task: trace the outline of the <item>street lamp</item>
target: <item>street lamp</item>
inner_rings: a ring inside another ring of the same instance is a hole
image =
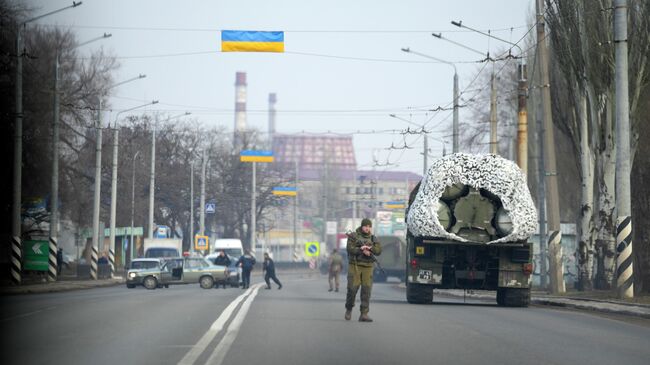
[[[114,264],[115,229],[116,211],[117,185],[118,144],[119,134],[119,129],[117,128],[117,124],[120,114],[151,105],[158,104],[157,100],[121,111],[117,113],[114,123],[113,154],[112,178],[111,189],[111,200],[110,223],[109,260],[110,270],[111,270],[110,277],[113,277],[115,269]]]
[[[488,37],[508,44],[519,49],[520,64],[518,68],[518,74],[519,78],[518,85],[518,106],[517,151],[517,163],[525,175],[527,175],[528,149],[527,130],[528,126],[527,115],[527,78],[526,61],[522,48],[517,44],[485,32],[467,26],[459,22],[451,21],[451,24],[461,28],[464,28]],[[508,55],[511,56],[511,48]]]
[[[149,201],[148,232],[147,237],[151,239],[153,236],[154,205],[155,189],[155,143],[156,127],[156,123],[154,122],[152,130],[152,139],[151,162],[150,185]],[[192,114],[189,112],[184,112],[184,113],[171,117],[167,118],[166,122],[169,122],[171,120]]]
[[[459,152],[459,102],[458,80],[457,69],[455,63],[451,62],[432,56],[413,51],[408,48],[402,48],[402,52],[411,53],[419,56],[437,61],[452,66],[454,70],[453,83],[453,122],[452,126],[453,132],[453,145],[452,149],[453,153]]]
[[[50,210],[51,214],[50,219],[50,254],[57,251],[58,241],[58,182],[59,176],[58,172],[59,154],[58,146],[59,138],[60,99],[59,90],[59,68],[60,64],[59,55],[59,51],[57,48],[55,59],[53,95],[54,93],[53,114],[52,137],[52,174],[51,187]],[[57,267],[58,263],[56,259],[49,258],[48,281],[55,281],[57,277]],[[111,34],[104,33],[103,35],[77,45],[69,50],[73,50],[80,47],[99,40],[111,37]]]
[[[133,159],[132,168],[132,190],[131,213],[131,219],[130,236],[129,247],[130,245],[129,264],[133,260],[134,256],[134,232],[133,234],[134,226],[134,203],[135,193],[134,195],[135,190],[134,186],[135,182],[135,163],[137,158],[141,151],[137,151],[134,155],[132,161]]]
[[[22,61],[23,54],[22,37],[22,29],[26,24],[56,13],[79,6],[82,2],[73,2],[72,5],[29,19],[19,24],[16,30],[16,42],[15,93],[15,114],[14,147],[13,180],[12,219],[11,258],[11,279],[13,284],[20,285],[22,281],[22,242],[21,219],[22,191],[21,187],[22,181],[22,138],[23,106],[23,95],[22,78],[23,74]],[[50,247],[50,257],[52,254]]]
[[[100,94],[98,104],[98,110],[96,130],[97,130],[96,151],[95,174],[93,208],[93,229],[92,240],[91,267],[90,274],[92,279],[97,279],[97,265],[99,241],[99,227],[100,205],[101,183],[101,164],[102,142],[102,125],[101,121],[102,111],[102,98]],[[121,85],[147,77],[144,73],[137,76],[112,85],[103,91],[107,91]]]

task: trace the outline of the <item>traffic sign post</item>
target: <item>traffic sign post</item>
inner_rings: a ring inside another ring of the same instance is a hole
[[[258,162],[269,163],[274,161],[273,151],[255,150],[242,150],[240,153],[240,162],[252,162],[252,181],[251,204],[251,222],[250,226],[251,234],[251,240],[250,245],[254,250],[256,246],[256,169],[256,163]],[[263,243],[262,247],[262,251],[265,252],[265,246]]]
[[[208,236],[196,235],[194,240],[195,246],[195,250],[203,250],[208,251],[209,249],[209,240]]]
[[[49,242],[46,240],[29,240],[24,242],[24,250],[25,248],[24,256],[24,270],[41,271],[47,272],[48,270]]]
[[[309,257],[318,257],[320,253],[320,246],[319,242],[306,242],[305,245],[305,255]]]
[[[214,203],[207,203],[205,206],[205,212],[208,214],[214,214],[216,211],[216,204]]]

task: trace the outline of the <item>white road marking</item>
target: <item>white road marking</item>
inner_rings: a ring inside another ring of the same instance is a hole
[[[242,323],[250,307],[262,284],[258,284],[253,287],[254,288],[252,293],[245,301],[235,317],[228,327],[226,333],[219,344],[215,348],[205,364],[212,365],[221,365],[230,347],[236,338]]]
[[[250,294],[256,287],[247,290],[228,305],[217,319],[213,323],[210,328],[190,351],[180,360],[179,365],[189,365],[194,364],[196,360],[197,360],[217,334],[222,330],[224,325],[229,319],[234,311],[242,300]]]

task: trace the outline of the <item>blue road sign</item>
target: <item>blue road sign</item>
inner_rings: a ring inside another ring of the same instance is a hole
[[[216,211],[216,204],[214,203],[206,203],[205,208],[205,212],[208,213],[215,213]]]

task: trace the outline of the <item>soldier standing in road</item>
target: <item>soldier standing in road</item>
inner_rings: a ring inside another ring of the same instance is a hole
[[[242,268],[242,289],[247,289],[250,285],[250,278],[251,272],[256,262],[255,258],[251,255],[249,250],[245,250],[245,253],[239,258],[236,265]]]
[[[266,289],[271,289],[270,280],[271,279],[278,285],[278,289],[282,289],[282,284],[277,278],[275,274],[275,270],[274,261],[270,257],[268,253],[264,253],[263,272],[265,275],[264,279],[267,285]]]
[[[372,222],[366,218],[362,220],[361,225],[356,231],[348,235],[347,248],[349,265],[348,266],[348,278],[347,290],[345,319],[350,320],[356,297],[357,292],[361,285],[361,301],[360,310],[361,314],[359,318],[359,322],[370,322],[374,321],[368,315],[370,298],[373,281],[373,275],[375,255],[381,255],[381,245],[372,234]]]
[[[333,249],[332,254],[329,261],[329,279],[328,277],[329,285],[329,292],[334,291],[333,286],[336,292],[340,291],[339,290],[339,275],[342,269],[343,259],[341,255],[339,254],[337,249]]]

